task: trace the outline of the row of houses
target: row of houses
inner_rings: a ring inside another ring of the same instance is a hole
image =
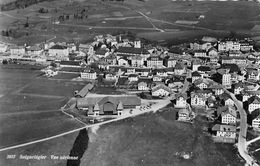
[[[252,39],[246,38],[242,40],[232,39],[227,39],[220,41],[216,40],[218,39],[213,40],[201,41],[197,41],[189,44],[191,49],[196,51],[198,50],[202,51],[206,51],[211,50],[209,49],[213,47],[212,46],[216,47],[217,51],[221,52],[234,51],[252,51],[254,48],[254,43]]]

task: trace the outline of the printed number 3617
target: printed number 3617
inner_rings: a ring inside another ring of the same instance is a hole
[[[7,159],[15,159],[16,155],[7,155]]]

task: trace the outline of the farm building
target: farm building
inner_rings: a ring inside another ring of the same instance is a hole
[[[77,108],[80,110],[85,110],[88,116],[92,116],[109,115],[121,115],[123,110],[130,109],[135,109],[141,106],[141,99],[136,96],[107,96],[105,97],[94,97],[78,98],[77,101]]]

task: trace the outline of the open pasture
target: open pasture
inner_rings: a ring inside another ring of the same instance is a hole
[[[84,87],[84,83],[67,81],[63,80],[58,80],[48,79],[50,80],[37,79],[28,85],[27,87],[20,91],[20,93],[27,94],[47,95],[54,96],[67,96],[69,97],[74,95],[74,91],[79,90]]]
[[[77,128],[82,125],[70,117],[62,113],[60,109],[68,100],[70,96],[73,96],[74,90],[79,90],[83,87],[82,83],[65,80],[55,80],[39,77],[40,72],[35,70],[10,69],[1,67],[0,70],[0,89],[1,93],[0,102],[0,146],[1,148],[28,142],[34,140],[51,136],[73,129]]]
[[[45,2],[34,5],[27,8],[4,12],[0,19],[4,19],[4,27],[10,27],[10,25],[19,27],[21,31],[29,32],[28,37],[33,36],[37,36],[38,40],[28,40],[22,36],[17,38],[15,41],[30,42],[32,43],[45,40],[45,35],[55,35],[59,37],[63,37],[66,41],[70,40],[79,36],[82,40],[89,41],[94,35],[114,32],[119,30],[90,28],[79,27],[85,25],[111,27],[136,27],[137,29],[125,29],[135,33],[144,33],[139,28],[151,27],[151,24],[144,18],[137,18],[141,16],[138,12],[140,11],[152,19],[162,20],[161,24],[157,21],[153,21],[154,24],[159,24],[157,28],[168,29],[178,29],[180,34],[183,31],[190,31],[187,35],[188,38],[191,31],[192,34],[199,32],[196,27],[208,29],[215,31],[221,30],[230,31],[250,31],[260,19],[260,12],[259,5],[255,2],[238,1],[234,2],[227,1],[225,2],[199,1],[184,1],[152,0],[142,2],[138,0],[131,0],[122,2],[100,1],[88,0],[90,1],[68,1],[58,0],[51,2]],[[51,23],[63,14],[70,16],[70,19],[61,22],[61,24],[69,24],[74,26],[72,27],[68,27],[64,25],[54,25]],[[81,20],[74,19],[73,15],[82,11],[85,10],[85,13],[88,17]],[[163,23],[163,21],[171,23],[184,24],[190,27],[180,26],[177,28],[172,25]],[[27,17],[29,17],[30,29],[26,29],[22,26],[25,22]],[[38,11],[41,7],[49,10],[49,13],[43,14],[39,14]],[[18,20],[21,22],[18,25],[10,23]],[[137,17],[130,19],[122,19],[128,17]],[[109,18],[120,18],[118,19],[107,19]],[[175,35],[171,37],[174,39]],[[151,31],[147,29],[146,31]]]

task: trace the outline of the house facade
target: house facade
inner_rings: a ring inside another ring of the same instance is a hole
[[[49,56],[54,56],[58,58],[58,59],[62,58],[60,59],[66,58],[64,59],[68,59],[69,53],[68,47],[66,46],[59,45],[55,45],[50,48],[49,49]]]
[[[249,98],[248,103],[248,109],[249,113],[250,113],[259,108],[260,108],[260,98],[256,96],[252,96],[254,97]]]
[[[123,114],[123,111],[140,108],[141,104],[141,99],[136,96],[107,96],[105,97],[93,97],[77,98],[76,104],[76,108],[80,110],[86,111],[87,116],[95,117],[104,116],[119,116]]]
[[[187,106],[187,100],[186,102],[187,96],[184,94],[177,94],[176,97],[176,102],[175,107],[178,108],[186,108]]]
[[[206,105],[206,97],[204,96],[200,93],[198,93],[192,92],[191,95],[191,106],[198,107],[202,107]]]
[[[97,79],[97,73],[94,71],[89,70],[85,70],[85,71],[80,73],[81,77],[81,78],[86,79],[93,80]]]
[[[169,96],[172,92],[172,90],[166,86],[162,84],[161,84],[159,85],[158,85],[152,88],[152,96],[158,97],[162,97]]]
[[[161,57],[157,56],[152,56],[148,58],[147,59],[147,67],[150,68],[162,68],[163,66],[163,59]]]
[[[226,106],[225,109],[221,114],[221,123],[224,124],[228,124],[235,125],[236,123],[237,118],[237,114],[235,109],[234,107]]]
[[[234,143],[236,139],[236,126],[231,125],[217,124],[213,126],[212,130],[214,133],[213,140],[216,142],[230,143]]]
[[[12,46],[11,45],[10,50],[11,55],[24,55],[25,53],[25,48],[22,46]]]
[[[257,130],[260,130],[260,115],[257,116],[257,117],[252,120],[252,127]]]

